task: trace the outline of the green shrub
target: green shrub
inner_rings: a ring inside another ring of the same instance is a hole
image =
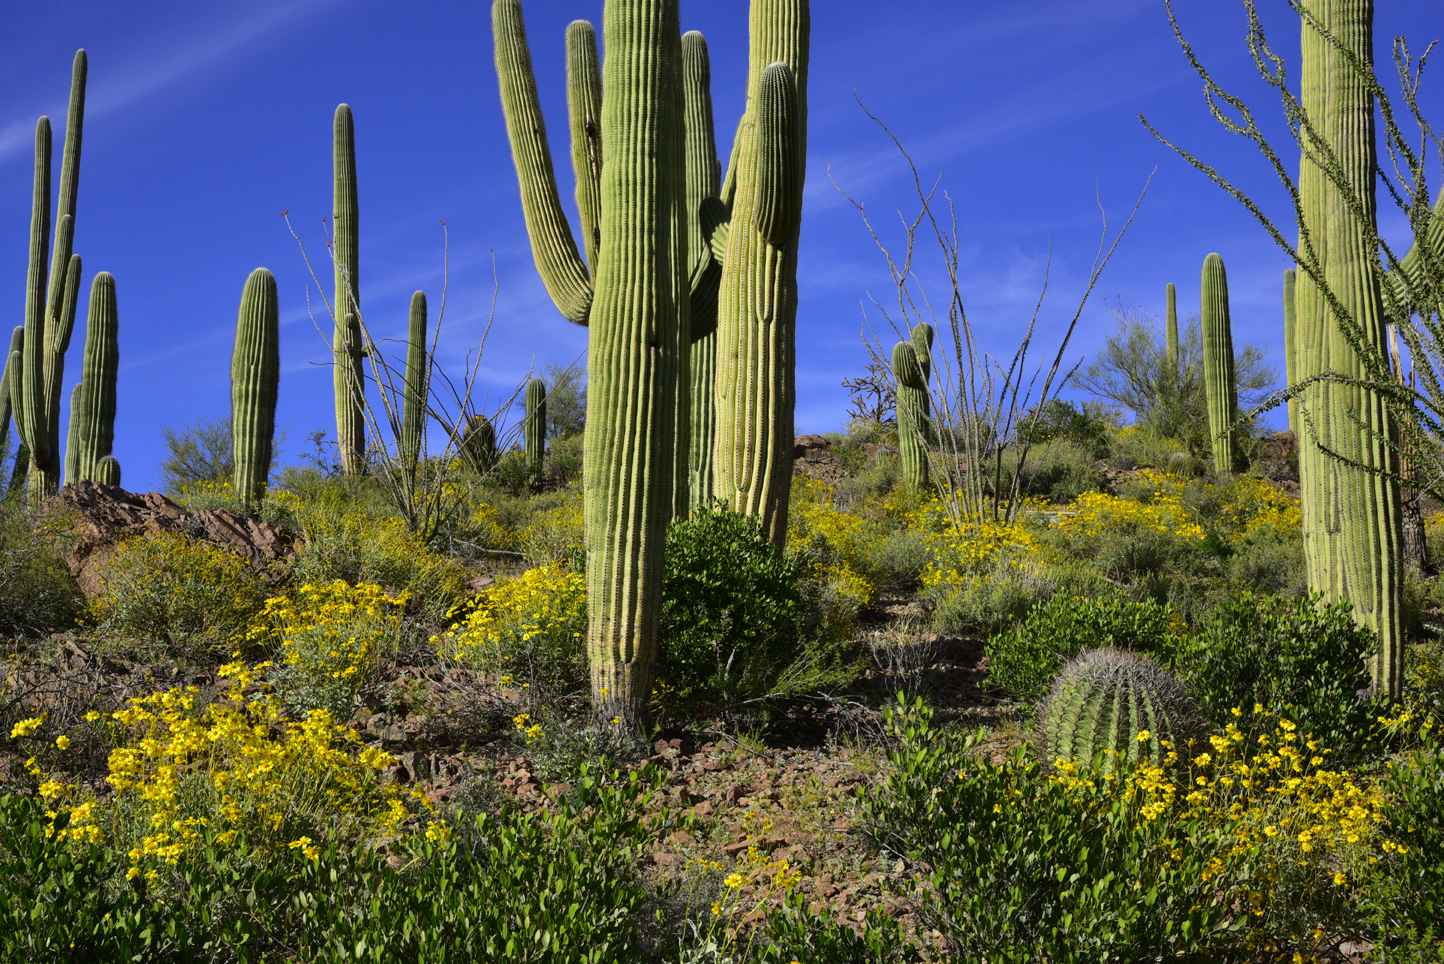
[[[801,650],[798,625],[804,608],[794,565],[766,539],[756,518],[714,506],[696,510],[668,528],[657,680],[668,698],[689,706],[704,700],[724,707],[769,693]]]
[[[96,634],[114,641],[135,640],[157,644],[170,651],[196,659],[210,659],[229,653],[261,608],[267,595],[260,575],[241,558],[213,544],[168,532],[153,532],[121,543],[103,564],[100,592],[91,600],[91,620],[96,624]]]
[[[1118,417],[1117,410],[1096,402],[1085,402],[1079,405],[1068,400],[1053,398],[1040,410],[1036,407],[1027,411],[1020,421],[1020,439],[1039,446],[1055,442],[1069,443],[1081,451],[1092,461],[1106,456],[1111,435],[1116,429]]]
[[[1029,450],[1022,472],[1021,490],[1024,495],[1047,499],[1059,505],[1070,503],[1084,492],[1098,490],[1102,481],[1102,474],[1095,468],[1096,457],[1091,450],[1078,442],[1064,438],[1035,445]],[[1004,485],[1009,486],[1017,468],[1015,464],[1005,467]]]
[[[1293,721],[1301,729],[1342,753],[1352,753],[1365,746],[1381,708],[1360,697],[1372,685],[1366,661],[1376,644],[1374,634],[1354,621],[1348,604],[1325,604],[1320,595],[1294,600],[1247,593],[1223,603],[1181,650],[1174,669],[1214,725],[1224,725],[1235,706],[1247,710],[1256,703]]]
[[[65,814],[53,819],[39,800],[0,796],[0,960],[191,962],[197,960],[352,962],[448,962],[475,961],[607,964],[640,960],[639,937],[644,889],[636,874],[639,852],[652,828],[639,817],[653,792],[635,774],[603,781],[584,773],[577,787],[585,808],[564,797],[551,809],[533,813],[511,810],[459,819],[454,829],[435,823],[393,855],[365,844],[294,848],[265,854],[252,851],[243,838],[224,848],[207,845],[171,863],[155,885],[126,884],[124,856],[84,840],[58,848],[50,835],[68,824]]]
[[[1185,628],[1182,618],[1171,606],[1130,600],[1116,593],[1098,597],[1065,596],[1060,594],[1032,607],[1020,626],[989,638],[986,650],[990,682],[1008,689],[1017,697],[1030,703],[1045,695],[1061,665],[1086,650],[1112,647],[1149,655],[1169,665],[1179,635]]]
[[[1386,960],[1426,963],[1444,959],[1444,865],[1444,781],[1444,755],[1437,741],[1437,718],[1416,718],[1435,725],[1418,727],[1421,746],[1389,764],[1386,782],[1386,814],[1397,846],[1392,849],[1392,858],[1379,865],[1375,886],[1381,893],[1373,902],[1372,919],[1390,949]]]
[[[48,531],[37,531],[32,518],[17,498],[0,498],[0,635],[40,635],[70,626],[83,608],[84,600],[75,581],[71,577],[57,549],[57,541],[64,538],[62,520],[56,520],[47,526]]]

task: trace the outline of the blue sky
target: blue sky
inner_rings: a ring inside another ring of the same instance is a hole
[[[492,66],[489,3],[370,0],[213,0],[207,3],[8,0],[0,85],[0,313],[22,323],[34,121],[43,112],[56,121],[57,163],[73,51],[88,49],[90,75],[76,236],[86,284],[97,270],[116,275],[122,328],[116,448],[130,490],[156,485],[163,427],[227,412],[229,361],[238,301],[247,273],[260,264],[276,273],[282,306],[282,376],[277,424],[287,435],[282,458],[297,459],[309,431],[334,428],[328,349],[306,314],[307,270],[278,212],[287,209],[313,255],[323,255],[321,219],[330,209],[332,111],[343,100],[355,111],[361,212],[361,301],[376,334],[403,334],[411,292],[425,289],[435,313],[442,289],[442,218],[450,228],[450,283],[443,337],[443,364],[453,373],[481,333],[498,284],[495,321],[482,364],[482,389],[503,399],[531,368],[580,356],[587,334],[557,315],[531,264]],[[880,4],[838,0],[813,5],[808,174],[799,276],[797,431],[839,429],[847,397],[838,382],[864,368],[861,303],[892,295],[885,266],[856,213],[829,182],[828,173],[887,227],[912,206],[910,175],[893,147],[854,102],[853,90],[896,131],[926,176],[937,174],[958,207],[965,300],[985,348],[1010,354],[1041,285],[1050,240],[1053,254],[1050,294],[1040,319],[1041,345],[1050,345],[1071,314],[1098,243],[1097,189],[1116,227],[1156,166],[1150,194],[1084,315],[1070,355],[1084,358],[1114,326],[1100,295],[1161,313],[1165,283],[1176,282],[1183,311],[1196,304],[1202,258],[1218,250],[1228,266],[1235,340],[1262,343],[1282,370],[1281,274],[1288,263],[1243,210],[1142,129],[1137,114],[1223,169],[1288,223],[1284,198],[1260,159],[1212,122],[1158,0],[1043,0],[1011,5],[954,0]],[[1248,63],[1242,5],[1221,0],[1178,0],[1187,36],[1219,79],[1247,95],[1283,139],[1278,109]],[[747,6],[742,0],[682,0],[683,25],[709,37],[720,154],[725,158],[744,94]],[[573,189],[565,158],[563,28],[573,18],[600,20],[601,0],[531,0],[524,8],[565,199]],[[1418,51],[1444,34],[1444,12],[1434,0],[1379,3],[1375,56],[1387,68],[1389,38],[1404,32]],[[1282,0],[1260,0],[1276,46],[1297,65],[1298,29]],[[63,396],[79,375],[80,321]],[[1425,99],[1432,117],[1444,117],[1437,78]]]

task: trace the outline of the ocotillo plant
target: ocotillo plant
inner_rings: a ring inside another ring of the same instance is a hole
[[[1370,372],[1359,350],[1387,359],[1381,275],[1373,258],[1361,256],[1377,233],[1375,193],[1377,162],[1372,44],[1373,3],[1369,0],[1307,0],[1303,4],[1301,96],[1302,110],[1327,157],[1312,149],[1302,154],[1298,187],[1301,214],[1299,251],[1318,260],[1296,278],[1295,300],[1298,352],[1297,377],[1305,386],[1299,398],[1302,527],[1309,586],[1332,600],[1349,600],[1358,618],[1379,635],[1380,646],[1372,661],[1374,689],[1396,698],[1401,690],[1404,637],[1401,616],[1400,490],[1389,440],[1395,437],[1394,419],[1380,394],[1365,384]]]
[[[682,36],[686,163],[687,167],[686,208],[688,215],[687,263],[691,266],[690,348],[690,451],[687,455],[687,489],[691,508],[707,507],[713,501],[713,448],[715,441],[715,395],[717,288],[721,272],[720,261],[713,255],[710,236],[704,231],[700,215],[704,201],[716,205],[721,188],[721,167],[716,151],[715,130],[710,87],[710,60],[706,40],[700,32],[690,31]],[[679,448],[679,461],[685,452]]]
[[[1231,473],[1234,469],[1235,450],[1233,425],[1237,414],[1236,386],[1226,273],[1222,259],[1217,253],[1210,253],[1205,260],[1202,271],[1201,300],[1201,323],[1203,367],[1208,418],[1215,468],[1218,473]]]
[[[234,492],[247,506],[263,498],[270,470],[273,447],[274,426],[279,374],[279,310],[275,279],[266,268],[258,268],[247,278],[240,304],[231,373]]]
[[[607,0],[604,10],[605,59],[599,83],[585,49],[596,47],[592,28],[578,23],[568,29],[569,103],[582,230],[592,260],[590,273],[578,253],[567,218],[561,208],[518,0],[496,0],[492,8],[496,58],[502,101],[534,256],[544,283],[565,318],[590,327],[588,380],[591,402],[585,441],[588,639],[594,713],[624,724],[645,716],[657,649],[665,527],[675,505],[674,468],[678,377],[689,341],[689,284],[680,36],[677,0]]]
[[[18,326],[13,330],[9,351],[5,354],[4,365],[0,367],[0,458],[4,457],[7,447],[12,416],[11,387],[12,372],[18,374],[23,363],[21,353],[23,348],[24,330],[23,326]]]
[[[496,436],[494,426],[486,416],[478,414],[469,418],[459,446],[461,458],[466,469],[471,472],[480,475],[490,471],[496,461]]]
[[[1297,368],[1296,317],[1295,300],[1296,278],[1294,269],[1285,269],[1283,285],[1284,323],[1284,343],[1287,387],[1291,389],[1297,384]],[[1298,398],[1291,395],[1287,403],[1288,423],[1289,430],[1297,437],[1300,430],[1298,424]]]
[[[429,368],[427,354],[427,301],[423,292],[417,290],[413,295],[410,307],[408,339],[401,419],[401,430],[398,441],[399,455],[409,470],[414,470],[423,449],[429,390]]]
[[[78,51],[74,60],[54,243],[51,247],[51,130],[49,118],[41,117],[36,128],[36,154],[26,306],[21,397],[11,401],[24,415],[15,423],[29,453],[29,486],[32,499],[40,500],[57,490],[61,472],[59,428],[64,359],[73,326],[79,287],[80,261],[72,252],[82,136],[87,58],[84,50]]]
[[[114,456],[108,455],[98,460],[96,464],[94,481],[104,485],[119,488],[121,484],[121,465]]]
[[[542,477],[547,427],[546,383],[541,378],[532,378],[528,384],[525,397],[525,407],[526,413],[523,425],[526,471],[533,485],[539,484]]]
[[[719,295],[717,356],[728,362],[719,368],[716,387],[717,430],[714,470],[717,494],[734,509],[759,516],[764,530],[778,546],[785,541],[792,470],[795,361],[796,272],[806,152],[806,100],[810,15],[807,0],[753,0],[751,12],[747,108],[734,139],[732,157],[721,199],[729,208]]]
[[[333,198],[335,287],[333,308],[335,320],[333,347],[333,378],[337,424],[338,450],[344,473],[357,475],[365,469],[364,365],[365,347],[360,323],[359,288],[359,218],[353,113],[347,104],[339,104],[335,112],[333,126]]]
[[[99,272],[92,281],[87,318],[78,409],[78,427],[73,430],[77,452],[74,458],[75,475],[67,474],[67,479],[96,479],[96,466],[99,460],[112,453],[116,407],[116,382],[118,367],[118,306],[114,278],[107,272]]]
[[[927,386],[915,346],[908,342],[898,342],[893,351],[893,368],[897,383],[898,434],[902,475],[906,482],[917,487],[926,486],[928,479],[928,461],[926,439],[926,419],[925,410]]]

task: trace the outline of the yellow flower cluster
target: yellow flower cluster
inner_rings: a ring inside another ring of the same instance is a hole
[[[306,584],[286,596],[268,599],[259,617],[246,636],[249,642],[272,648],[279,639],[281,661],[310,679],[347,681],[358,685],[373,669],[382,650],[397,639],[409,594],[405,592],[391,598],[378,586],[364,583],[353,586],[340,579],[324,585]]]
[[[745,935],[747,949],[757,932],[750,925],[757,920],[761,908],[777,903],[801,881],[802,872],[784,859],[774,860],[761,852],[755,839],[773,830],[773,823],[749,811],[743,816],[742,827],[750,842],[746,850],[738,855],[736,866],[722,881],[723,891],[711,905],[711,918],[704,934],[728,954],[742,949],[741,960],[750,956],[740,946]],[[697,895],[706,891],[702,884],[707,877],[722,873],[726,868],[721,862],[695,857],[687,862],[689,918],[692,904]]]
[[[836,508],[834,488],[823,482],[796,475],[793,481],[790,498],[786,547],[789,552],[798,553],[822,544],[829,558],[817,562],[815,572],[829,587],[831,591],[857,610],[870,603],[876,592],[866,560],[867,545],[872,536],[871,528],[866,520]]]
[[[934,592],[965,589],[1005,572],[1019,572],[1036,568],[1047,554],[1025,520],[1031,519],[1033,507],[1028,505],[1010,522],[997,522],[985,517],[969,517],[958,526],[949,516],[942,503],[934,498],[907,514],[907,525],[926,534],[927,562],[921,574],[922,583],[926,589]]]
[[[484,590],[470,605],[471,611],[445,633],[431,639],[443,656],[485,671],[501,671],[514,661],[517,651],[548,643],[559,649],[580,649],[583,645],[586,622],[586,585],[584,575],[559,567],[543,566],[529,570],[516,579]]]
[[[564,563],[572,553],[585,545],[585,528],[582,495],[580,490],[569,494],[562,505],[536,514],[518,534],[516,539],[518,546],[530,562],[546,565],[558,565]]]
[[[1238,545],[1264,538],[1295,540],[1301,537],[1301,514],[1300,503],[1262,480],[1244,477],[1233,479],[1226,501],[1219,511],[1219,527],[1231,544]]]
[[[110,753],[108,782],[116,794],[103,808],[87,802],[70,809],[70,833],[98,841],[103,831],[120,846],[130,842],[131,878],[144,874],[154,881],[158,868],[206,845],[232,846],[242,834],[250,847],[263,850],[300,849],[313,858],[310,840],[299,831],[351,839],[386,837],[395,834],[408,815],[401,791],[382,774],[394,758],[376,747],[362,747],[357,733],[335,724],[327,710],[312,711],[304,721],[284,720],[281,707],[257,677],[269,664],[250,667],[237,661],[220,668],[235,697],[199,707],[196,687],[172,689],[129,700],[125,708],[109,715],[118,746]]]
[[[1123,498],[1100,492],[1085,492],[1074,501],[1071,513],[1060,516],[1054,527],[1065,535],[1085,539],[1094,539],[1109,530],[1149,529],[1184,540],[1203,540],[1206,534],[1182,499],[1182,484],[1178,479],[1154,470],[1144,470],[1139,473],[1140,481],[1152,487],[1145,500]]]

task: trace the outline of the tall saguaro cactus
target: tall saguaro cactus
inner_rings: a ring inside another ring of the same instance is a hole
[[[908,342],[899,342],[894,349],[892,359],[897,388],[898,431],[902,476],[907,483],[916,487],[926,486],[928,480],[927,438],[928,434],[928,382],[924,364],[915,344]]]
[[[710,85],[710,59],[705,36],[694,30],[682,36],[685,149],[687,170],[686,209],[688,213],[687,260],[691,272],[690,337],[690,451],[686,453],[690,508],[709,506],[714,497],[713,474],[713,449],[715,442],[715,397],[717,296],[722,264],[713,254],[710,234],[704,227],[700,214],[705,202],[715,211],[720,204],[721,166],[717,155]],[[678,450],[679,463],[684,453]]]
[[[1284,344],[1287,388],[1293,388],[1298,382],[1297,368],[1296,315],[1295,297],[1296,287],[1296,278],[1295,269],[1285,269],[1283,285],[1284,327]],[[1297,437],[1300,430],[1298,423],[1298,398],[1290,395],[1287,405],[1288,428]]]
[[[750,15],[750,50],[746,110],[737,131],[722,200],[730,206],[719,291],[714,472],[716,492],[736,510],[758,516],[766,533],[780,546],[785,540],[792,465],[795,362],[796,273],[806,150],[806,88],[810,18],[808,0],[753,0]]]
[[[528,384],[525,397],[525,407],[524,434],[526,471],[533,484],[537,484],[541,478],[543,469],[547,423],[546,390],[546,383],[541,378],[532,378]]]
[[[429,397],[429,366],[427,354],[427,301],[423,291],[415,291],[412,297],[409,316],[408,347],[406,356],[405,381],[401,417],[401,431],[399,439],[399,453],[408,470],[414,470],[422,452]]]
[[[501,96],[535,259],[545,284],[565,318],[590,326],[588,376],[590,405],[585,448],[589,651],[594,712],[624,724],[644,715],[651,688],[661,601],[662,547],[674,503],[674,440],[680,356],[688,344],[689,279],[687,265],[680,37],[677,0],[607,0],[604,9],[605,62],[601,71],[600,124],[573,123],[588,142],[572,151],[579,183],[596,179],[595,252],[590,272],[579,256],[557,190],[518,0],[494,0],[493,23]],[[595,103],[588,57],[570,56],[569,101],[574,116]],[[573,25],[567,37],[572,49],[596,43],[589,29]],[[583,230],[587,233],[588,203],[582,203]]]
[[[1300,249],[1318,254],[1322,279],[1301,271],[1295,287],[1297,377],[1306,386],[1299,397],[1302,530],[1310,588],[1352,603],[1357,619],[1377,633],[1381,645],[1371,662],[1375,690],[1397,697],[1401,689],[1404,636],[1402,624],[1400,491],[1389,441],[1395,430],[1384,399],[1364,383],[1369,376],[1358,348],[1386,359],[1385,315],[1378,259],[1367,238],[1376,222],[1377,149],[1372,85],[1373,0],[1303,0],[1301,99],[1303,110],[1337,170],[1326,174],[1315,152],[1303,152],[1299,181],[1301,208]]]
[[[103,458],[112,454],[116,408],[116,383],[119,359],[118,340],[118,306],[114,278],[107,272],[100,272],[93,279],[90,294],[78,405],[74,417],[78,422],[72,429],[76,451],[73,461],[74,475],[67,475],[67,479],[96,479],[96,464]]]
[[[279,373],[279,310],[275,279],[266,268],[256,268],[247,279],[240,304],[231,373],[234,491],[247,505],[263,498],[271,464]]]
[[[335,330],[333,340],[333,373],[339,457],[346,474],[360,474],[365,468],[364,356],[365,349],[360,321],[359,290],[359,212],[353,115],[348,105],[343,103],[336,108],[333,125],[333,197],[335,290],[334,295]]]
[[[1165,353],[1167,372],[1170,377],[1176,377],[1179,370],[1180,353],[1179,348],[1179,335],[1175,285],[1169,282],[1166,286]]]
[[[1202,271],[1201,300],[1201,323],[1203,367],[1208,418],[1215,468],[1220,473],[1234,472],[1235,446],[1233,425],[1237,411],[1235,372],[1226,272],[1221,256],[1211,252],[1205,259]]]
[[[84,50],[79,50],[74,61],[53,248],[51,244],[51,127],[48,117],[40,117],[36,128],[34,185],[21,378],[21,398],[11,400],[24,415],[15,424],[29,454],[29,486],[31,497],[39,501],[58,489],[61,473],[59,426],[65,355],[73,328],[81,264],[73,253],[74,221],[77,196],[88,61]]]

